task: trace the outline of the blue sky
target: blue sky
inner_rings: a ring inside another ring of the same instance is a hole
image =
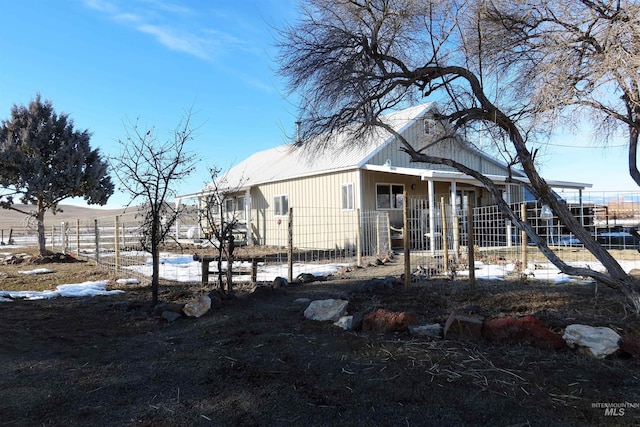
[[[99,147],[104,155],[116,155],[119,151],[116,141],[125,137],[125,125],[138,119],[143,127],[155,126],[161,135],[169,135],[190,108],[194,111],[192,119],[197,128],[196,139],[188,146],[201,160],[196,172],[177,189],[181,194],[196,191],[207,181],[208,166],[228,168],[255,152],[287,142],[295,127],[295,99],[286,99],[283,81],[275,75],[275,55],[273,27],[295,19],[295,0],[63,0],[57,1],[22,0],[3,2],[0,32],[0,119],[8,119],[12,104],[27,104],[38,93],[52,101],[56,111],[70,114],[77,128],[92,131],[92,146]],[[545,156],[544,175],[552,179],[593,183],[596,191],[614,190],[626,191],[638,189],[628,176],[625,150],[621,148],[573,148],[549,146]],[[587,146],[592,142],[588,136],[565,135],[554,140],[557,145]],[[127,196],[116,194],[109,201],[109,207],[127,204]]]

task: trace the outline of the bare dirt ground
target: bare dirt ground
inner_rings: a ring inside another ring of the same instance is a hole
[[[352,292],[372,277],[383,277],[401,272],[401,258],[388,265],[362,269],[323,281],[277,289],[262,287],[252,294],[248,288],[200,318],[181,318],[171,323],[153,314],[148,285],[117,285],[111,279],[109,289],[120,288],[127,292],[118,295],[0,303],[0,426],[188,426],[209,425],[328,426],[400,426],[535,426],[640,425],[640,408],[626,409],[623,415],[608,415],[594,403],[640,403],[640,361],[625,354],[599,361],[572,349],[543,350],[530,346],[501,345],[485,341],[458,341],[412,337],[409,333],[377,334],[344,331],[328,322],[307,321],[302,314],[306,306],[295,302],[300,297],[315,299],[349,297],[349,312],[378,307],[414,311],[421,323],[444,322],[454,309],[462,312],[470,307],[490,318],[534,314],[558,335],[571,322],[611,327],[623,335],[640,333],[640,319],[625,310],[608,289],[591,285],[554,285],[537,282],[480,282],[472,293],[466,281],[426,280],[405,291],[402,287],[371,292]],[[53,289],[54,285],[117,278],[87,262],[37,265],[0,265],[0,290]],[[164,283],[160,291],[161,301],[184,302],[203,290],[199,285]],[[20,269],[47,267],[55,272],[35,277],[19,274]]]

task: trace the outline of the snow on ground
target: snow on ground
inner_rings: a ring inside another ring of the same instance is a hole
[[[38,268],[40,269],[36,269],[27,271],[19,271],[19,273],[29,275],[44,274],[53,273],[53,270],[52,270],[45,268]]]
[[[104,281],[84,282],[85,283],[61,285],[57,286],[55,290],[37,292],[33,291],[17,291],[13,292],[5,291],[0,291],[0,302],[8,302],[18,298],[23,298],[27,300],[34,300],[47,299],[59,297],[79,297],[103,295],[107,295],[121,293],[125,291],[117,290],[107,291],[106,288],[108,281]]]
[[[31,291],[9,292],[0,290],[0,302],[10,301],[14,298],[23,298],[29,300],[43,299],[59,297],[74,297],[104,295],[125,292],[121,290],[106,291],[107,281],[97,282],[86,282],[78,284],[60,285],[54,290],[39,292]],[[181,282],[198,282],[201,278],[201,263],[193,260],[193,256],[162,254],[161,258],[160,273],[160,278]],[[537,263],[522,272],[533,279],[549,281],[556,284],[567,283],[592,283],[592,280],[581,277],[574,277],[559,273],[558,269],[550,263]],[[515,271],[515,264],[509,263],[504,265],[486,264],[476,261],[475,275],[477,279],[496,280],[504,280]],[[308,263],[293,263],[293,278],[302,273],[308,273],[318,276],[326,276],[336,273],[339,269],[351,265],[347,263],[312,264]],[[260,282],[271,282],[277,277],[288,277],[287,263],[273,264],[259,263],[256,279]],[[126,266],[125,268],[150,277],[153,270],[150,257],[143,265]],[[635,261],[620,261],[621,266],[629,273],[635,267]],[[19,272],[25,274],[43,274],[53,272],[46,268]],[[137,279],[119,279],[118,284],[134,284],[139,283]],[[603,266],[596,262],[590,262],[588,267],[596,270],[604,270]],[[250,262],[236,262],[234,268],[250,268]],[[245,281],[250,280],[249,275],[243,276],[233,276],[237,281]],[[469,270],[458,271],[458,277],[468,277]],[[577,267],[587,267],[584,263],[569,263]],[[210,268],[215,268],[214,262]],[[227,268],[224,261],[223,268]]]
[[[160,277],[164,279],[182,282],[196,282],[200,281],[202,273],[202,264],[198,261],[194,261],[192,256],[183,256],[179,255],[161,254]],[[297,277],[300,273],[308,273],[318,276],[327,276],[335,273],[342,267],[351,265],[347,263],[329,263],[325,264],[293,263],[293,277]],[[257,281],[262,282],[271,282],[277,277],[288,277],[287,263],[277,264],[272,264],[258,263]],[[152,270],[152,264],[149,258],[144,265],[137,265],[124,267],[130,270],[140,273],[146,276],[151,276]],[[234,262],[233,269],[250,269],[252,264],[248,262]],[[245,281],[250,280],[250,276],[237,275],[233,278],[239,281]],[[211,263],[209,268],[213,271],[216,267],[215,263]],[[223,269],[226,269],[226,262],[222,262]]]
[[[534,267],[531,265],[522,272],[532,279],[541,280],[546,280],[556,284],[569,283],[593,283],[593,279],[586,279],[582,277],[578,277],[570,276],[560,272],[552,263],[536,263]],[[477,279],[496,280],[505,280],[507,276],[515,271],[515,265],[511,263],[504,265],[493,265],[475,262],[475,276]],[[597,262],[589,262],[588,266],[583,262],[571,262],[567,264],[577,267],[587,267],[597,271],[606,271],[601,263]],[[619,261],[622,268],[628,273],[635,268],[637,263],[634,261]],[[459,271],[458,276],[469,277],[469,270]]]

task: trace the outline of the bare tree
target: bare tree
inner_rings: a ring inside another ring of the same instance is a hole
[[[628,135],[628,164],[630,176],[640,186],[640,174],[637,163],[637,147],[640,134],[640,37],[640,4],[632,0],[580,0],[576,1],[520,0],[499,0],[478,3],[478,24],[485,42],[476,52],[487,63],[492,63],[498,72],[507,75],[513,68],[519,71],[513,74],[513,89],[529,94],[531,110],[551,118],[569,118],[570,124],[577,115],[591,118],[600,139],[605,141],[621,130]]]
[[[299,22],[280,30],[280,74],[288,80],[290,90],[302,96],[300,130],[303,141],[322,141],[316,145],[321,149],[335,130],[351,129],[353,144],[375,127],[382,127],[393,133],[380,117],[384,112],[425,97],[438,98],[442,112],[441,118],[450,122],[454,132],[476,132],[479,124],[493,137],[494,149],[504,157],[510,168],[521,168],[527,176],[530,191],[547,204],[564,224],[607,269],[606,273],[566,264],[548,247],[545,239],[538,236],[532,226],[511,210],[495,184],[472,167],[446,158],[436,157],[412,145],[399,134],[394,133],[412,161],[448,166],[475,178],[487,188],[500,210],[530,238],[550,261],[566,274],[592,277],[619,291],[636,311],[640,313],[640,287],[608,252],[602,248],[556,196],[537,170],[534,146],[543,117],[528,103],[536,99],[529,87],[523,86],[518,93],[514,92],[520,70],[485,65],[481,55],[484,39],[478,6],[485,2],[448,0],[419,2],[407,0],[308,0],[302,8]],[[454,135],[437,142],[446,145]],[[513,182],[524,183],[510,177]]]
[[[141,247],[152,255],[152,304],[156,305],[158,300],[160,253],[161,244],[170,236],[170,228],[174,225],[184,206],[175,207],[167,202],[176,196],[175,185],[192,173],[195,168],[196,156],[186,151],[186,143],[194,138],[190,122],[191,114],[190,110],[166,141],[159,140],[155,128],[142,129],[135,123],[126,128],[126,138],[118,141],[121,149],[119,157],[112,159],[113,169],[120,183],[120,188],[131,196],[130,205],[141,205],[142,226]]]
[[[222,170],[213,166],[210,170],[211,181],[205,188],[203,192],[204,196],[200,211],[200,215],[206,238],[210,242],[217,252],[218,285],[220,290],[232,295],[232,283],[234,252],[236,246],[235,235],[244,211],[244,195],[237,197],[244,182],[242,178],[237,182],[232,182],[226,174],[221,174]],[[223,280],[222,267],[223,259],[226,260],[226,288]]]

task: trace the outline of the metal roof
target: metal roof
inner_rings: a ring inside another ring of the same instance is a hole
[[[348,131],[337,133],[331,137],[323,150],[314,149],[313,141],[303,144],[286,144],[255,153],[229,170],[215,181],[218,189],[233,189],[233,191],[241,191],[260,184],[287,180],[358,168],[389,171],[386,167],[369,164],[367,162],[395,138],[391,133],[381,128],[376,128],[364,138],[355,140]],[[397,132],[401,133],[416,120],[435,108],[435,103],[429,102],[385,115],[381,118]],[[402,172],[395,169],[395,173],[416,175],[426,179],[431,178],[464,181],[473,179],[459,172],[439,171],[430,171],[423,169],[413,169],[403,168]],[[591,184],[554,181],[548,181],[551,186],[567,188],[590,188]],[[181,198],[191,197],[210,191],[214,185],[209,184],[196,193],[179,197]],[[499,161],[477,150],[478,155],[499,163]],[[491,176],[494,181],[503,181],[507,177]],[[518,178],[526,183],[526,178]],[[521,174],[514,170],[516,176]]]
[[[363,165],[380,150],[393,140],[391,133],[381,128],[376,128],[364,139],[354,140],[348,132],[340,132],[333,136],[322,151],[315,150],[313,142],[298,145],[292,144],[286,144],[255,153],[225,173],[217,182],[218,188],[232,188],[238,190],[269,182],[274,182],[357,168]],[[396,131],[400,133],[413,122],[435,106],[434,102],[430,102],[385,115],[381,118]],[[212,186],[207,185],[200,192],[206,192]]]

